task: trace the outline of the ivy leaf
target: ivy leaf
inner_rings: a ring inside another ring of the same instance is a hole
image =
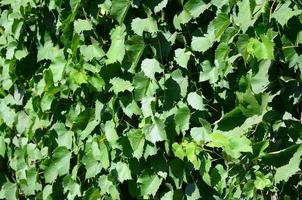
[[[111,34],[111,44],[109,49],[106,55],[108,56],[107,64],[110,64],[118,61],[119,62],[121,63],[123,61],[125,53],[125,34],[126,36],[125,30],[125,26],[123,25],[121,25],[112,30]]]
[[[87,80],[88,78],[85,72],[86,71],[82,71],[72,70],[70,74],[70,80],[75,83],[79,85],[84,84],[82,83],[87,83]]]
[[[254,38],[251,38],[247,46],[247,51],[251,54],[255,56],[258,60],[267,59],[269,59],[273,60],[274,58],[274,44],[267,36],[263,35],[261,37],[261,42],[258,40]]]
[[[130,82],[120,78],[116,77],[117,78],[114,78],[110,80],[110,84],[112,84],[112,86],[110,90],[114,92],[117,96],[118,93],[126,91],[126,90],[131,92],[134,88]]]
[[[88,31],[93,29],[92,25],[91,25],[90,21],[86,20],[79,19],[75,21],[74,24],[74,28],[75,32],[79,34],[84,31]]]
[[[187,185],[185,190],[186,196],[188,200],[195,200],[200,199],[201,195],[200,197],[200,193],[199,190],[196,184],[192,183]]]
[[[252,13],[250,7],[250,1],[248,0],[241,0],[243,1],[239,1],[237,5],[238,5],[239,9],[238,15],[234,18],[234,22],[241,28],[244,33],[246,32],[249,27],[253,26],[255,20],[252,19]]]
[[[260,190],[262,190],[267,187],[271,186],[271,181],[267,178],[269,177],[264,176],[260,171],[258,171],[254,174],[256,174],[256,179],[254,183],[256,188]]]
[[[194,36],[192,38],[191,46],[193,51],[203,52],[207,51],[210,47],[212,47],[214,41],[213,36],[206,34],[208,35],[206,35],[202,37],[198,37]]]
[[[211,23],[208,29],[211,33],[212,29],[214,29],[215,35],[215,39],[221,38],[220,37],[231,23],[231,22],[228,15],[224,13],[219,13],[216,17]]]
[[[186,52],[185,53],[185,49],[181,49],[179,48],[175,50],[175,56],[174,58],[177,64],[186,69],[187,69],[187,65],[191,55],[191,52],[190,51]]]
[[[44,172],[45,180],[47,183],[51,183],[54,182],[58,175],[60,176],[68,173],[70,164],[71,154],[66,147],[58,147],[54,150],[50,165],[46,168]]]
[[[6,149],[6,145],[4,139],[4,137],[2,136],[0,136],[0,156],[3,157],[5,156]]]
[[[174,192],[172,191],[170,191],[166,193],[161,197],[161,200],[169,200],[173,199]]]
[[[178,15],[175,15],[173,21],[173,23],[175,27],[177,30],[181,30],[181,25],[184,24],[188,23],[192,18],[191,14],[188,11],[184,10]]]
[[[134,73],[135,71],[135,69],[138,64],[139,60],[140,60],[143,53],[145,49],[145,44],[143,38],[140,36],[134,36],[132,37],[126,41],[126,51],[127,49],[128,58],[131,64],[129,71],[129,72]]]
[[[146,175],[142,175],[144,176],[139,177],[137,181],[140,185],[141,194],[145,197],[143,198],[148,198],[151,194],[154,197],[156,194],[162,181],[162,178],[160,178],[156,175],[151,175],[151,176],[144,174]]]
[[[152,125],[147,126],[145,129],[146,139],[148,140],[154,144],[159,141],[163,141],[167,139],[165,128],[165,126],[163,122],[160,119],[156,118],[155,118]]]
[[[300,170],[299,166],[300,166],[301,159],[302,153],[302,146],[300,146],[294,154],[292,158],[290,159],[289,163],[281,167],[277,168],[275,176],[274,175],[275,179],[276,184],[277,184],[281,181],[286,181],[292,176]]]
[[[209,5],[205,3],[203,2],[205,1],[199,0],[190,0],[184,5],[184,9],[189,12],[192,17],[195,18],[196,18],[201,14],[207,9],[208,9]]]
[[[1,192],[5,193],[4,194],[3,198],[7,199],[8,200],[17,200],[16,196],[17,190],[17,185],[15,183],[7,182],[3,184],[2,187]]]
[[[6,105],[4,101],[0,101],[0,111],[1,109],[0,115],[1,117],[8,127],[12,128],[13,126],[13,124],[15,120],[16,115],[15,111]]]
[[[51,108],[52,103],[55,98],[53,94],[51,94],[45,93],[42,98],[41,101],[41,110],[44,112],[50,110]]]
[[[64,146],[68,149],[71,149],[72,144],[73,132],[71,131],[67,131],[64,124],[62,123],[55,123],[52,127],[56,132],[58,136],[58,138],[56,140],[58,144],[58,146]]]
[[[27,133],[29,130],[30,123],[30,119],[27,114],[23,111],[22,111],[18,113],[17,124],[16,123],[16,128],[19,133]]]
[[[70,177],[72,176],[65,176],[63,182],[64,190],[65,194],[67,191],[67,199],[73,199],[77,196],[80,197],[81,195],[80,185],[75,181]]]
[[[118,24],[122,24],[127,13],[131,4],[131,1],[127,0],[112,0],[112,4],[110,14],[120,23]]]
[[[254,93],[258,94],[265,91],[270,82],[268,72],[271,65],[271,61],[269,60],[264,60],[262,61],[261,61],[258,68],[259,68],[257,73],[253,76],[252,75],[251,82],[251,86]]]
[[[290,7],[291,2],[289,1],[286,2],[282,4],[279,4],[278,6],[272,14],[272,18],[276,19],[278,23],[282,26],[286,25],[289,19],[290,19],[294,16],[298,15],[302,13],[302,10],[292,10]]]
[[[108,121],[105,123],[105,127],[104,130],[106,138],[110,144],[114,144],[118,139],[118,137],[117,133],[115,129],[115,125],[113,121],[111,120],[112,121]]]
[[[168,4],[168,0],[161,0],[160,3],[157,4],[154,8],[154,12],[157,13],[163,10],[167,5]]]
[[[110,194],[111,198],[115,200],[116,199],[120,199],[120,195],[118,190],[117,189],[115,185],[112,181],[113,180],[109,180],[108,176],[104,175],[101,175],[98,180],[98,184],[101,189],[103,195],[104,194]]]
[[[137,129],[138,130],[132,130],[127,133],[127,137],[133,150],[133,156],[138,159],[140,159],[142,157],[144,149],[145,140],[143,132],[141,130]]]
[[[65,67],[67,63],[66,60],[65,60],[61,57],[57,57],[53,59],[51,64],[49,68],[51,71],[53,75],[53,82],[56,83],[57,83],[62,80],[64,73]]]
[[[196,170],[198,170],[200,168],[201,162],[199,158],[198,157],[199,153],[201,152],[201,148],[198,146],[197,145],[197,144],[193,142],[189,142],[189,143],[185,145],[186,153],[186,155],[188,159],[193,165]]]
[[[93,45],[83,45],[80,47],[80,51],[86,61],[90,61],[94,58],[98,59],[104,57],[105,55],[105,54],[102,48],[101,49],[98,45],[94,44],[91,44]]]
[[[210,141],[210,138],[205,128],[203,127],[195,127],[191,129],[190,132],[191,137],[197,142],[201,142],[201,141],[205,143]]]
[[[244,136],[230,135],[227,136],[221,133],[214,133],[210,134],[211,141],[208,145],[208,146],[213,147],[223,147],[227,154],[231,156],[236,159],[240,157],[242,151],[243,152],[252,152],[251,141]]]
[[[183,107],[178,109],[175,114],[175,125],[176,131],[179,135],[180,132],[183,132],[189,129],[190,112],[189,108],[185,106]]]
[[[144,59],[142,62],[141,68],[145,75],[146,76],[151,79],[155,79],[155,73],[159,73],[163,72],[163,70],[160,66],[160,64],[157,60],[153,58],[154,59],[150,59],[146,58],[148,59]]]
[[[92,76],[94,77],[90,77],[89,76],[88,81],[97,91],[102,91],[105,85],[105,83],[103,79],[99,76]]]
[[[205,109],[204,103],[203,102],[203,98],[200,96],[195,92],[192,92],[188,94],[187,101],[190,106],[193,106],[191,107],[197,110],[201,110],[201,111]]]
[[[186,155],[186,154],[185,150],[184,150],[182,145],[177,143],[173,143],[172,146],[172,148],[174,155],[182,160],[183,160]]]
[[[122,162],[117,162],[119,163],[114,164],[112,168],[114,168],[115,169],[118,176],[119,183],[120,181],[121,183],[125,181],[125,180],[129,180],[132,179],[131,174],[131,172],[127,164]]]
[[[151,33],[153,35],[157,34],[158,28],[156,21],[152,18],[149,17],[144,19],[138,18],[136,18],[132,20],[131,27],[135,34],[140,35],[138,36],[143,36],[143,31]]]

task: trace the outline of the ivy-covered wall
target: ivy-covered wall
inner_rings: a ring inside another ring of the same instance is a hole
[[[299,0],[279,0],[0,0],[0,199],[41,199],[45,200],[70,199],[151,199],[172,200],[223,199],[227,200],[244,199],[289,199],[296,200],[302,198],[302,177],[301,168],[302,144],[301,106],[302,86],[302,6]]]

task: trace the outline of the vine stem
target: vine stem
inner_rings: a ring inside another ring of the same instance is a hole
[[[271,18],[273,10],[273,8],[276,2],[276,0],[274,0],[270,8],[269,19],[269,25],[271,22]]]
[[[302,46],[296,45],[290,45],[288,46],[283,46],[282,49],[295,48],[302,48]]]

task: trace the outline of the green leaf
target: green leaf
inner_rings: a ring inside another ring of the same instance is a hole
[[[163,10],[167,5],[168,4],[168,0],[161,0],[160,3],[157,4],[154,8],[154,12],[157,13]]]
[[[110,13],[119,23],[120,24],[122,24],[131,4],[131,1],[129,0],[112,0],[112,4],[111,8]]]
[[[49,68],[51,70],[53,77],[53,82],[56,83],[60,82],[61,81],[63,77],[66,64],[67,64],[66,60],[65,60],[61,57],[57,57],[53,59],[51,64]]]
[[[83,45],[80,47],[80,51],[83,56],[84,60],[86,61],[90,61],[95,58],[98,59],[99,59],[105,56],[105,53],[101,47],[100,48],[97,44],[94,44],[90,45]]]
[[[117,162],[119,163],[114,164],[112,168],[114,168],[115,169],[118,176],[119,183],[120,181],[121,183],[125,181],[125,180],[129,180],[132,179],[131,174],[131,172],[127,164],[122,162]]]
[[[130,143],[131,147],[133,150],[133,156],[138,159],[140,159],[142,157],[144,149],[145,140],[143,132],[139,129],[133,130],[132,128],[127,134],[128,139]]]
[[[262,35],[261,38],[261,42],[258,40],[254,38],[252,38],[250,39],[248,44],[247,45],[247,52],[254,56],[259,60],[265,59],[269,59],[273,60],[274,58],[274,44],[266,35]]]
[[[101,193],[104,194],[110,194],[111,198],[114,199],[120,199],[120,197],[118,196],[120,196],[119,192],[116,187],[112,181],[113,180],[109,180],[108,176],[104,175],[103,175],[101,176],[100,176],[98,180],[98,184],[101,189]]]
[[[115,129],[115,125],[113,121],[108,121],[105,123],[105,127],[104,130],[107,141],[111,144],[113,144],[118,140],[118,136],[116,131]]]
[[[2,136],[0,136],[0,156],[2,156],[4,158],[6,150],[6,145],[4,139],[4,137]]]
[[[200,199],[201,195],[200,197],[200,193],[199,190],[196,184],[192,183],[187,185],[185,190],[186,196],[188,200],[196,200]]]
[[[207,51],[210,47],[212,47],[214,40],[213,36],[209,35],[204,35],[206,36],[200,37],[193,36],[192,39],[191,46],[193,51],[203,52]]]
[[[154,59],[147,59],[149,58],[142,60],[141,68],[145,75],[146,76],[151,79],[155,79],[155,73],[159,73],[163,72],[163,70],[160,66],[160,64],[157,60],[153,58]]]
[[[67,174],[69,170],[70,164],[71,154],[66,147],[57,147],[54,151],[52,155],[52,158],[49,166],[45,169],[44,174],[45,180],[47,183],[51,183],[54,182],[58,175],[61,176]]]
[[[237,93],[237,98],[239,103],[239,107],[243,114],[247,117],[253,116],[254,115],[261,114],[261,107],[258,102],[257,100],[250,90],[248,90],[244,93]]]
[[[173,21],[173,23],[176,29],[179,30],[181,29],[181,25],[184,24],[188,23],[192,18],[191,14],[188,11],[184,10],[178,15],[175,15]]]
[[[87,80],[88,78],[85,72],[86,71],[82,71],[72,70],[72,72],[70,74],[70,80],[75,83],[79,85],[85,83],[87,83]]]
[[[300,170],[300,165],[302,153],[302,146],[300,145],[296,152],[295,152],[293,156],[290,160],[289,163],[283,166],[276,169],[276,173],[274,177],[275,177],[275,183],[277,184],[282,181],[288,181],[289,178],[295,174]]]
[[[86,20],[79,19],[75,21],[74,24],[74,28],[75,32],[79,34],[84,31],[88,31],[93,29],[92,25],[91,25],[90,21]]]
[[[126,41],[126,48],[128,56],[126,57],[130,60],[129,61],[131,64],[129,71],[132,73],[136,72],[135,71],[135,69],[138,64],[139,60],[140,60],[143,53],[145,49],[145,44],[143,38],[140,36],[134,36],[130,38]]]
[[[143,36],[143,32],[147,32],[153,34],[151,35],[155,35],[157,33],[158,29],[157,23],[156,22],[153,18],[149,17],[149,18],[142,19],[140,18],[136,18],[132,20],[131,27],[135,34],[140,35],[138,36]]]
[[[144,132],[145,130],[146,138],[146,139],[153,143],[154,144],[159,141],[163,141],[167,139],[165,128],[165,126],[163,122],[159,119],[158,118],[154,118],[153,124],[151,125],[146,126]]]
[[[224,13],[219,13],[213,21],[212,21],[208,31],[214,29],[215,35],[215,39],[219,39],[222,34],[224,33],[227,28],[231,23],[231,22],[228,15]]]
[[[52,186],[51,185],[47,185],[43,188],[42,195],[43,200],[47,200],[51,198],[52,191],[53,193]]]
[[[249,27],[253,26],[253,25],[255,21],[252,17],[252,12],[250,8],[250,1],[248,0],[241,0],[243,1],[239,1],[237,5],[238,5],[239,10],[238,15],[234,18],[234,22],[242,29],[243,33],[245,33]]]
[[[292,10],[290,7],[291,2],[289,1],[288,1],[284,3],[280,3],[277,7],[272,14],[272,18],[276,19],[278,23],[282,26],[286,25],[289,20],[290,19],[294,16],[298,15],[302,13],[302,10]]]
[[[52,42],[50,41],[46,41],[42,47],[42,45],[38,47],[37,61],[40,61],[45,59],[48,60],[53,60],[58,57],[64,58],[63,49],[59,49],[59,47],[58,46],[54,46]]]
[[[185,143],[186,155],[188,159],[193,165],[196,170],[198,170],[200,168],[201,162],[199,158],[198,157],[199,153],[201,152],[201,148],[198,146],[197,145],[197,144],[193,142],[188,142],[190,143],[186,144]]]
[[[209,5],[205,3],[203,2],[205,1],[199,0],[190,0],[184,5],[184,9],[188,12],[189,12],[192,17],[195,18],[196,18],[206,10],[211,5]]]
[[[205,110],[205,107],[203,102],[203,98],[200,96],[195,92],[192,92],[188,94],[187,99],[188,104],[193,108],[197,110]]]
[[[99,142],[99,144],[100,154],[99,159],[101,163],[103,168],[106,169],[110,166],[110,161],[108,148],[106,144],[102,141],[103,142]]]
[[[185,106],[185,107],[180,108],[176,111],[174,119],[175,119],[175,128],[177,133],[184,132],[189,129],[190,113],[190,112],[189,108]]]
[[[177,143],[173,143],[172,148],[174,155],[182,160],[183,160],[186,155],[185,150],[184,150],[182,145]]]
[[[20,60],[28,55],[28,51],[25,49],[23,50],[17,50],[15,53],[15,58],[18,60]]]
[[[8,200],[17,200],[16,194],[17,192],[17,185],[15,183],[7,182],[6,183],[2,185],[2,187],[1,191],[5,192],[4,193],[4,198]]]
[[[252,152],[251,141],[244,136],[232,135],[227,135],[227,136],[221,133],[214,133],[210,134],[211,141],[208,145],[208,146],[213,147],[223,147],[227,154],[231,156],[236,159],[240,157],[242,151],[243,152]]]
[[[160,200],[169,200],[173,199],[174,192],[172,191],[168,191],[170,192],[165,193],[161,198]]]
[[[235,135],[230,137],[229,138],[229,143],[225,148],[226,153],[235,158],[239,158],[241,154],[241,152],[252,152],[251,141],[244,136],[240,137],[239,137]]]
[[[257,171],[256,174],[256,180],[254,182],[255,187],[260,190],[262,190],[267,187],[271,186],[272,183],[271,182],[269,179],[270,178],[265,176],[259,171]]]
[[[51,108],[52,103],[55,98],[56,97],[52,94],[45,93],[42,98],[41,101],[41,108],[43,112],[50,110]]]
[[[140,185],[141,194],[146,198],[150,197],[151,194],[152,196],[153,198],[158,191],[160,184],[161,186],[162,178],[160,178],[156,175],[151,175],[151,176],[144,174],[146,175],[142,175],[144,176],[139,177],[137,181]]]
[[[197,142],[203,142],[205,143],[210,141],[210,138],[205,128],[203,127],[195,127],[191,129],[190,132],[191,137]]]
[[[97,91],[102,91],[105,86],[105,81],[99,76],[92,76],[94,77],[90,77],[89,76],[88,81]]]
[[[185,49],[181,49],[179,48],[175,50],[175,56],[174,58],[177,64],[182,67],[187,69],[188,62],[190,58],[191,54],[191,52],[189,51],[185,52]]]
[[[72,179],[70,175],[65,177],[64,178],[63,182],[64,190],[65,193],[68,192],[67,195],[67,199],[73,199],[77,196],[80,197],[81,195],[80,185],[75,181]]]
[[[116,95],[121,92],[127,91],[131,92],[134,88],[131,83],[131,82],[125,80],[117,77],[116,78],[110,79],[110,84],[112,84],[112,86],[110,90],[114,92]]]
[[[109,64],[117,62],[117,61],[121,63],[123,61],[125,53],[125,34],[126,36],[125,30],[126,30],[124,25],[121,25],[112,30],[110,38],[111,38],[111,44],[109,49],[106,55],[108,56],[107,64]]]
[[[0,101],[0,111],[1,109],[0,115],[3,120],[8,127],[12,128],[13,126],[13,124],[15,120],[16,115],[15,111],[7,106],[4,101]]]
[[[64,146],[68,149],[71,149],[72,144],[73,132],[71,131],[67,131],[64,124],[62,123],[57,123],[53,125],[52,128],[53,129],[55,130],[58,136],[58,138],[56,140],[58,144],[58,146]]]
[[[27,114],[23,111],[22,111],[18,113],[18,115],[16,127],[17,131],[22,134],[23,133],[27,133],[29,130],[30,123],[30,119]]]
[[[271,65],[271,61],[269,60],[265,60],[261,61],[258,68],[258,72],[253,76],[252,75],[251,82],[251,86],[254,93],[257,94],[264,92],[269,84],[270,83],[269,78],[268,72]]]

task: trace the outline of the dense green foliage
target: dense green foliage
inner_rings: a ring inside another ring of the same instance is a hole
[[[302,177],[300,160],[302,155],[302,126],[300,120],[302,93],[302,27],[302,5],[298,0],[80,0],[0,0],[0,198],[9,199],[160,199],[164,200],[231,199],[298,199],[302,197]]]

